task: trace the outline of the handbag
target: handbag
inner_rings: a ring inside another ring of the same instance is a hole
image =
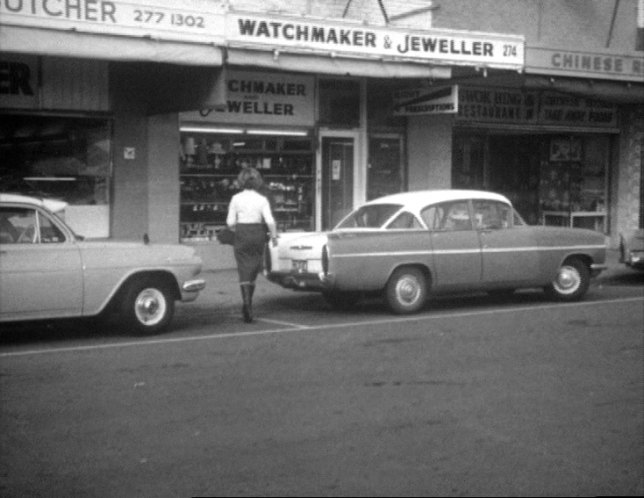
[[[226,227],[216,232],[216,237],[220,244],[227,245],[234,245],[235,239],[235,232],[228,227]]]

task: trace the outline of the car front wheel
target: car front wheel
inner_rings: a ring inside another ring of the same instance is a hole
[[[545,289],[548,296],[559,301],[575,301],[580,299],[584,296],[588,289],[590,284],[590,272],[587,266],[580,259],[574,258],[564,262],[558,270],[556,277],[549,286]]]
[[[385,291],[385,295],[387,303],[391,311],[397,314],[407,314],[419,311],[424,306],[427,296],[427,281],[423,272],[416,268],[399,268],[393,273],[388,282]]]
[[[134,282],[127,290],[124,296],[122,312],[127,325],[132,327],[138,334],[155,334],[160,332],[168,326],[174,314],[174,300],[167,286],[162,283],[153,280]]]

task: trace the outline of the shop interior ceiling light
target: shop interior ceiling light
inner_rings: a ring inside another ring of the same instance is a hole
[[[222,134],[241,134],[245,131],[241,128],[208,127],[191,126],[183,126],[179,128],[181,132],[203,133]]]
[[[301,130],[279,130],[257,129],[248,129],[247,133],[251,135],[268,135],[291,136],[307,136],[309,131]]]

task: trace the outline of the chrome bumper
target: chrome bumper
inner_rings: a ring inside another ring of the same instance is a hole
[[[206,288],[206,284],[205,280],[201,279],[195,279],[184,282],[182,286],[182,302],[189,302],[195,300],[198,296],[199,292]]]

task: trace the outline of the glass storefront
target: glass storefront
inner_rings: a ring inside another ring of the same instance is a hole
[[[226,224],[227,211],[231,197],[240,190],[236,177],[243,167],[255,167],[262,175],[279,231],[298,230],[314,230],[315,218],[315,188],[313,139],[305,136],[294,136],[202,133],[191,131],[181,133],[180,181],[181,188],[180,233],[182,242],[214,240],[216,231]]]
[[[108,119],[17,114],[3,114],[0,123],[0,191],[56,198],[70,203],[65,212],[66,221],[82,236],[100,238],[109,237],[109,217],[111,166],[111,123]]]
[[[543,224],[589,228],[607,232],[608,179],[610,156],[610,139],[608,135],[592,134],[564,135],[560,134],[504,135],[491,132],[481,133],[470,132],[457,134],[454,138],[452,183],[455,188],[480,188],[492,190],[506,195],[530,224]]]

